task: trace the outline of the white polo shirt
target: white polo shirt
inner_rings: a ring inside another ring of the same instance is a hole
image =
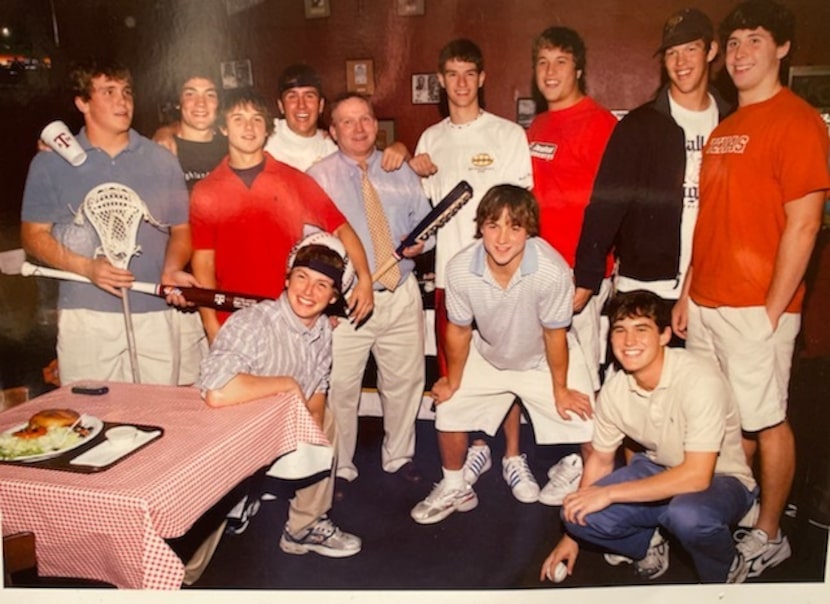
[[[605,384],[600,392],[595,411],[593,445],[599,451],[614,452],[623,441],[624,436],[628,436],[644,447],[649,458],[656,463],[668,467],[674,467],[683,462],[685,452],[719,452],[714,473],[735,476],[750,490],[757,486],[746,461],[741,441],[740,417],[728,383],[716,365],[709,360],[682,349],[666,347],[663,368],[658,386],[652,391],[642,390],[630,374],[618,372]]]

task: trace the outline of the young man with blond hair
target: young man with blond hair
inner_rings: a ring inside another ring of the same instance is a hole
[[[568,27],[554,26],[545,30],[534,40],[532,51],[535,85],[546,101],[547,110],[536,117],[527,132],[533,169],[534,193],[540,204],[540,236],[553,246],[572,268],[582,226],[583,216],[605,146],[617,120],[611,113],[586,94],[586,46],[580,35]],[[570,332],[571,363],[584,363],[592,378],[593,392],[598,392],[600,385],[600,367],[603,361],[603,333],[600,314],[611,288],[609,276],[613,266],[613,258],[607,254],[604,278],[596,293],[581,287],[576,287],[573,305],[573,320]],[[583,460],[577,452],[563,456],[548,472],[549,480],[540,493],[540,501],[547,505],[561,505],[563,497],[578,486]]]

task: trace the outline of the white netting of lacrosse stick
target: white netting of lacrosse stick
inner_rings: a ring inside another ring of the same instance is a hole
[[[95,252],[95,256],[103,255],[117,268],[126,269],[133,255],[140,253],[141,249],[136,242],[138,229],[143,219],[157,226],[162,226],[152,216],[146,205],[132,189],[118,183],[105,183],[94,188],[86,196],[76,214],[75,223],[82,224],[85,216],[100,238],[100,245]],[[140,383],[137,353],[129,303],[128,288],[122,288],[121,293],[133,382]]]
[[[100,238],[100,245],[95,251],[95,256],[104,255],[114,267],[126,269],[132,256],[141,253],[141,246],[136,243],[137,231],[143,219],[158,227],[162,226],[151,214],[146,205],[134,190],[118,183],[106,183],[92,189],[86,196],[75,217],[75,224],[82,224],[85,216]]]

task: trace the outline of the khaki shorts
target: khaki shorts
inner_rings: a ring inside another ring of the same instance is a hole
[[[781,316],[777,329],[773,331],[764,307],[700,307],[690,300],[686,349],[716,360],[730,383],[740,412],[742,429],[747,432],[756,432],[780,423],[786,419],[789,378],[795,341],[800,329],[800,314],[787,312]]]
[[[581,443],[590,442],[593,432],[593,420],[584,421],[575,415],[568,421],[562,419],[556,410],[553,394],[552,376],[547,364],[543,363],[539,368],[528,370],[499,370],[481,356],[475,346],[471,344],[460,387],[449,400],[437,405],[435,425],[439,431],[458,432],[482,431],[492,436],[496,433],[515,398],[520,398],[533,426],[536,443],[541,444]],[[589,375],[580,349],[572,335],[568,333],[569,357],[568,386],[589,396],[593,405],[594,401],[592,380]]]
[[[59,312],[57,350],[60,379],[62,384],[85,380],[132,382],[132,373],[123,313],[104,312],[81,309],[66,309]],[[180,352],[175,321],[175,310],[169,309],[163,311],[132,314],[132,318],[141,383],[148,384],[179,385]]]

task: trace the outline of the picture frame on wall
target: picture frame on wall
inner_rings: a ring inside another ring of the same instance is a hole
[[[440,102],[440,92],[441,88],[437,73],[416,73],[412,75],[412,104],[436,104]]]
[[[220,71],[222,84],[222,88],[227,90],[232,89],[248,87],[252,87],[254,83],[253,80],[252,68],[250,59],[236,60],[224,61],[220,63]]]
[[[830,112],[830,66],[791,66],[789,72],[789,85],[790,89],[822,112]]]
[[[304,0],[305,18],[307,19],[324,18],[330,16],[330,0]]]
[[[346,75],[347,91],[351,92],[355,92],[366,95],[370,95],[374,93],[374,72],[372,59],[346,60]]]
[[[529,127],[536,115],[536,103],[534,99],[529,97],[525,98],[518,98],[516,102],[516,120],[519,125],[526,129]]]
[[[390,145],[395,142],[395,121],[392,119],[378,119],[378,132],[376,142],[376,146],[378,150],[383,150]]]
[[[397,12],[398,16],[420,16],[425,14],[425,0],[396,0]]]

